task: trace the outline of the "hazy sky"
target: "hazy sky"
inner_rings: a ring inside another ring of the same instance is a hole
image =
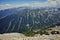
[[[54,0],[0,0],[0,10],[11,8],[18,7],[26,6],[31,7],[56,7],[58,2],[58,4],[60,4],[60,0],[52,1]],[[57,1],[57,2],[56,3],[56,1]]]
[[[0,0],[0,4],[8,4],[6,3],[11,4],[23,3],[32,2],[36,1],[34,2],[44,2],[48,0]]]

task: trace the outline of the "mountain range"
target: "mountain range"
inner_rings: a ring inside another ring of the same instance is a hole
[[[14,8],[2,10],[0,10],[0,33],[4,33],[17,32],[23,33],[26,32],[38,29],[42,29],[47,28],[52,26],[53,28],[53,25],[60,25],[60,8],[32,8],[24,7],[20,7],[18,8]]]

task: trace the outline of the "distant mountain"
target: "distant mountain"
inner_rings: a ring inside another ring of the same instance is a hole
[[[0,33],[14,32],[20,32],[21,33],[34,30],[37,29],[43,29],[47,27],[49,27],[53,25],[60,24],[60,8],[36,8],[34,9],[33,7],[33,9],[25,7],[26,8],[22,7],[18,7],[20,8],[15,8],[3,10],[0,10]]]

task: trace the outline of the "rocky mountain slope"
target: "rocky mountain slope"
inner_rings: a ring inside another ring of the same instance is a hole
[[[42,29],[55,25],[60,24],[60,8],[38,8],[34,9],[24,8],[25,9],[21,8],[15,8],[11,9],[1,10],[0,13],[1,17],[0,15],[0,33],[8,33],[15,32],[24,33],[30,31],[37,30],[38,29]]]

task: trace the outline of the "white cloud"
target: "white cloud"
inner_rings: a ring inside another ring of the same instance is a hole
[[[25,3],[18,4],[14,5],[12,4],[8,4],[0,5],[0,10],[2,10],[10,8],[20,7],[24,6],[31,7],[49,7],[47,6],[52,7],[50,6],[54,7],[58,5],[57,4],[56,1],[50,0],[49,0],[45,2],[37,2]],[[57,1],[60,2],[60,0]]]

